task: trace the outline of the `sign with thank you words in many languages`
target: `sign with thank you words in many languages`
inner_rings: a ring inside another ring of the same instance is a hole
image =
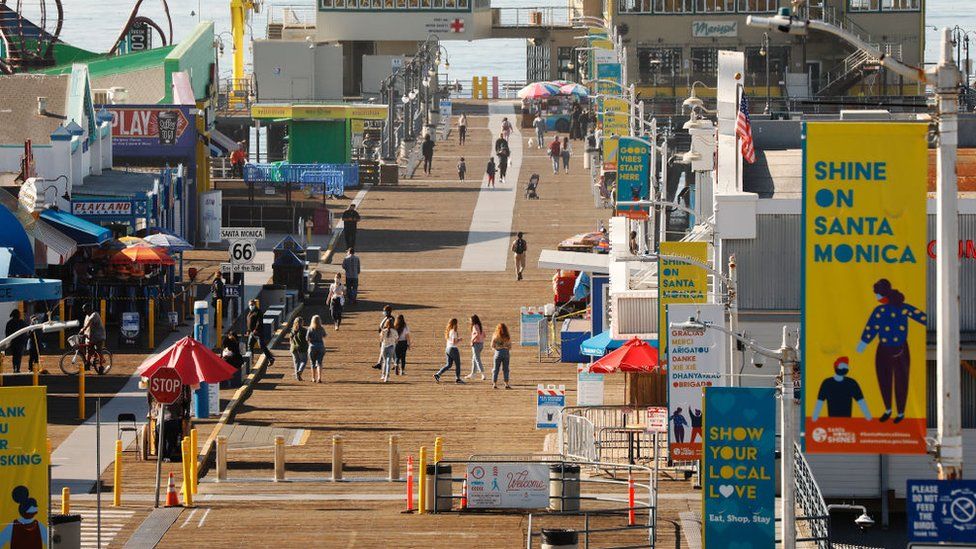
[[[0,388],[0,484],[0,546],[5,546],[5,539],[13,547],[41,547],[47,545],[48,493],[47,409],[46,386],[34,387],[16,387]]]
[[[926,452],[926,251],[927,125],[911,123],[806,123],[803,204],[803,350],[803,392],[807,452],[909,454]]]

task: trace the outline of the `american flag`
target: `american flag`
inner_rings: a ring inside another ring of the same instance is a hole
[[[740,148],[743,159],[748,163],[754,163],[756,159],[747,99],[744,93],[741,96],[737,117],[736,126],[736,135],[740,142]]]

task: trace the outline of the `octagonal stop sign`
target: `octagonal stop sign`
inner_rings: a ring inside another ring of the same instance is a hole
[[[179,396],[181,392],[183,383],[181,377],[175,368],[160,368],[149,378],[148,391],[157,402],[168,405],[173,403]]]

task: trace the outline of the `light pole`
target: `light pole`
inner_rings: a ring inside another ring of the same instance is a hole
[[[688,322],[674,323],[677,328],[703,330],[714,329],[734,338],[756,354],[776,360],[780,363],[780,373],[782,380],[780,388],[781,404],[780,414],[781,428],[780,434],[781,458],[781,499],[782,549],[796,549],[795,510],[795,472],[794,468],[796,432],[795,415],[794,374],[798,374],[799,355],[795,339],[787,326],[783,327],[781,347],[777,350],[769,349],[757,344],[752,340],[722,326],[690,318]]]
[[[771,94],[770,81],[770,61],[769,40],[769,36],[768,32],[763,32],[761,46],[759,53],[764,59],[765,63],[765,75],[766,97],[764,112],[765,114],[769,114],[770,110],[770,98]]]
[[[777,30],[788,34],[805,35],[810,30],[826,32],[842,39],[875,58],[887,69],[910,80],[931,85],[935,88],[936,114],[938,120],[936,217],[937,221],[936,251],[937,367],[937,391],[938,433],[935,454],[939,478],[945,480],[962,478],[963,456],[961,421],[959,305],[958,226],[958,188],[956,172],[959,90],[962,79],[958,66],[954,63],[950,28],[943,28],[940,60],[936,66],[927,70],[909,66],[891,57],[847,31],[822,21],[794,19],[788,8],[782,8],[777,16],[768,18],[748,16],[746,25]]]

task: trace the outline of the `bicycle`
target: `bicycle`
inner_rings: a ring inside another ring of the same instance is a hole
[[[66,339],[71,349],[61,356],[59,365],[62,372],[68,375],[76,375],[79,371],[79,365],[83,363],[86,371],[94,371],[100,375],[106,375],[111,369],[113,364],[112,353],[107,349],[95,347],[91,344],[86,342],[84,337],[77,334]]]

